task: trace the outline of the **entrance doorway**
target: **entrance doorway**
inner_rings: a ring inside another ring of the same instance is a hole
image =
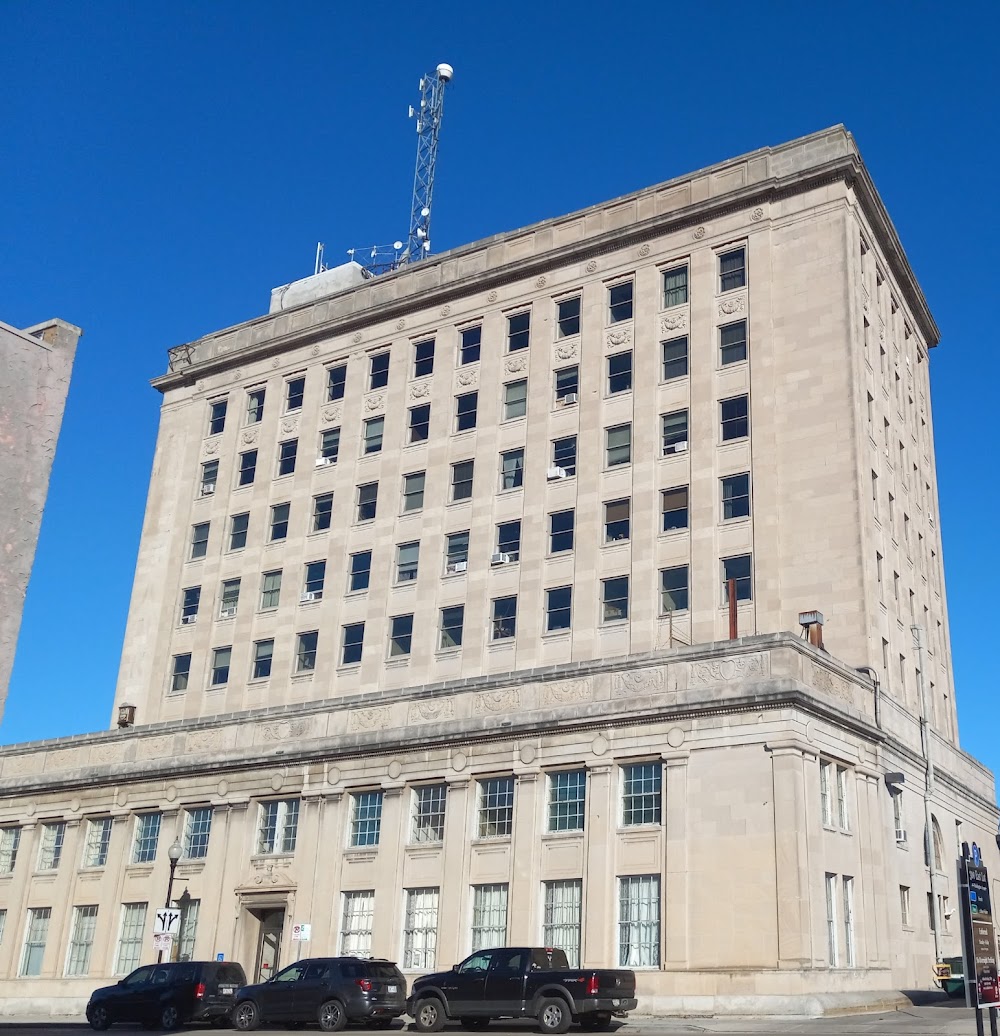
[[[270,909],[255,909],[251,911],[259,922],[259,928],[253,982],[263,982],[275,975],[279,969],[281,941],[285,918],[285,908],[274,908]]]

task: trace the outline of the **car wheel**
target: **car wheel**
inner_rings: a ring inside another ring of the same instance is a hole
[[[172,1031],[179,1027],[180,1021],[180,1014],[176,1004],[168,1004],[163,1007],[160,1017],[160,1028],[165,1031]]]
[[[481,1031],[488,1028],[491,1020],[489,1017],[477,1016],[464,1016],[459,1019],[462,1027],[471,1031]]]
[[[321,1005],[318,1012],[318,1020],[321,1031],[329,1032],[339,1032],[346,1026],[347,1018],[343,1005],[337,1000],[328,1000]]]
[[[249,1031],[257,1029],[262,1021],[259,1009],[255,1002],[251,1000],[246,1000],[237,1004],[231,1014],[233,1027],[240,1031]]]
[[[537,1017],[540,1030],[546,1034],[561,1034],[566,1032],[570,1025],[572,1018],[569,1007],[564,1000],[557,998],[543,999],[540,1005]]]
[[[440,1031],[443,1027],[445,1022],[444,1010],[441,1001],[436,998],[428,998],[418,1001],[414,1008],[414,1019],[417,1030],[421,1032],[431,1033]]]
[[[581,1028],[587,1031],[606,1031],[611,1028],[612,1014],[609,1012],[596,1012],[583,1016],[580,1020]]]
[[[111,1023],[110,1015],[106,1007],[102,1005],[96,1005],[88,1010],[87,1015],[88,1021],[92,1029],[96,1031],[103,1031],[108,1029]]]

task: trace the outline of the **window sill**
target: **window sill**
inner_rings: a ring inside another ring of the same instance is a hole
[[[546,631],[541,634],[541,639],[545,642],[553,642],[561,640],[569,640],[572,633],[572,627],[567,627],[556,630]]]
[[[359,673],[361,668],[361,664],[360,661],[356,663],[348,663],[337,666],[336,671],[337,676],[346,676]]]
[[[265,545],[265,550],[278,547],[282,547],[286,544],[287,536],[279,539],[269,540]]]
[[[689,533],[689,526],[683,526],[661,531],[658,535],[658,539],[663,539],[678,538]]]
[[[276,474],[272,479],[272,483],[276,483],[285,480],[290,480],[294,478],[295,473],[294,470],[290,472]]]
[[[385,660],[384,665],[386,669],[403,669],[409,667],[410,658],[409,654],[404,656],[394,656]]]
[[[205,693],[217,693],[226,691],[228,687],[228,680],[227,682],[208,686],[205,690]],[[177,693],[183,693],[182,691]]]
[[[672,611],[668,611],[660,612],[658,618],[662,621],[666,621],[671,615],[675,618],[679,617],[684,618],[689,616],[690,612],[689,608],[685,608],[683,609],[676,609]]]
[[[720,526],[727,527],[749,524],[751,516],[749,515],[743,515],[720,519]]]
[[[292,860],[294,857],[294,852],[286,852],[277,851],[269,853],[258,852],[251,855],[251,863],[263,864],[266,862],[281,859]]]
[[[541,834],[541,839],[543,842],[564,840],[576,838],[579,839],[584,835],[584,827],[574,829],[570,829],[563,831],[546,831]]]
[[[344,850],[345,857],[350,857],[356,861],[360,859],[375,861],[379,847],[377,843],[371,845],[347,846]]]
[[[291,674],[290,679],[292,683],[310,682],[314,677],[315,673],[314,669],[309,671],[299,672]]]
[[[131,876],[147,876],[153,873],[154,867],[153,863],[137,863],[134,862],[126,864],[126,872]]]
[[[523,491],[523,485],[517,486],[497,489],[497,495],[500,496],[511,495]]]
[[[471,839],[471,845],[474,847],[484,847],[502,845],[510,845],[512,841],[512,836],[508,835],[499,835],[497,836],[482,836]]]

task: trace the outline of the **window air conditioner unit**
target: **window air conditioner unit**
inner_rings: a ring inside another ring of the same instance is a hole
[[[563,468],[558,466],[554,466],[547,469],[547,480],[558,480],[568,477],[568,472]]]
[[[467,571],[467,561],[458,561],[448,564],[447,569],[448,573],[462,573]]]
[[[300,594],[300,603],[305,603],[317,600],[317,592],[305,591]]]
[[[205,496],[214,495],[217,486],[213,483],[206,483],[201,486],[201,495]]]
[[[578,395],[574,392],[563,394],[561,401],[564,406],[575,404],[578,402]]]
[[[185,615],[187,616],[182,616],[181,621],[182,624],[186,625],[195,623],[197,616],[195,615]]]
[[[220,618],[231,618],[236,615],[236,611],[235,607],[230,609],[222,609],[220,613]]]
[[[328,466],[334,462],[334,458],[330,457],[318,457],[315,462],[316,467]]]
[[[897,828],[895,832],[895,837],[897,842],[907,842],[907,833],[905,829],[901,829]]]
[[[673,449],[675,453],[686,452],[688,447],[688,441],[684,440],[678,442],[673,445]]]
[[[495,553],[491,555],[491,565],[500,565],[509,563],[511,559],[509,554],[503,553]]]

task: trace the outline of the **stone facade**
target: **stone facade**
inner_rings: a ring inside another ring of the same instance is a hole
[[[254,978],[303,953],[366,952],[397,958],[410,976],[494,941],[557,942],[586,964],[635,966],[644,1010],[809,1010],[825,994],[874,999],[882,990],[928,985],[934,948],[927,902],[933,869],[943,954],[958,951],[954,856],[959,840],[978,841],[995,867],[997,814],[992,776],[957,747],[928,396],[928,355],[938,331],[850,135],[838,127],[580,212],[452,251],[326,297],[297,288],[299,304],[171,350],[158,440],[115,704],[136,706],[135,727],[8,749],[0,773],[0,908],[7,909],[0,964],[10,997],[76,1004],[97,981],[151,958],[152,909],[167,892],[166,848],[177,836],[183,851],[173,892],[187,907],[180,952],[239,959]],[[924,865],[919,680],[924,679],[934,761],[932,867]],[[827,653],[793,635],[800,610],[823,610]],[[737,578],[737,640],[728,636],[725,577]],[[290,944],[294,923],[313,925],[308,947]],[[926,658],[913,651],[912,624],[927,630]],[[881,673],[877,695],[858,665]]]

